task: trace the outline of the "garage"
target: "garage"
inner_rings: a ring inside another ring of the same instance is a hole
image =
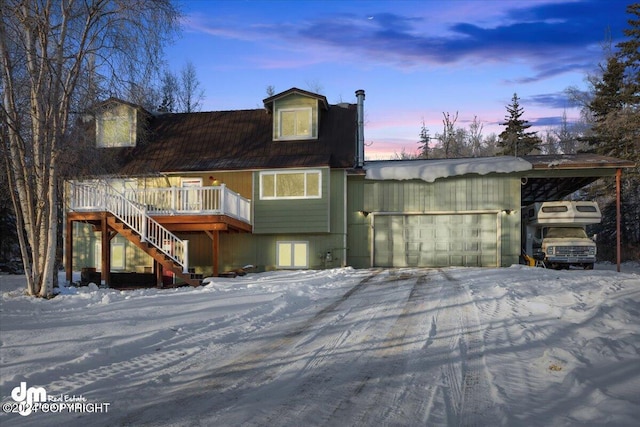
[[[412,214],[373,214],[373,265],[383,267],[423,267],[468,266],[495,267],[500,265],[499,255],[500,251],[499,212],[448,212]]]

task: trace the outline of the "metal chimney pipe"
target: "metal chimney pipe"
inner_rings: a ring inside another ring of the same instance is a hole
[[[356,151],[355,168],[362,168],[364,164],[364,108],[365,90],[360,89],[355,92],[357,100],[357,132]]]

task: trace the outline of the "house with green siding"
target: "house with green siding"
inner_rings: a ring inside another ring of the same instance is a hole
[[[109,99],[82,117],[82,125],[94,165],[65,181],[65,266],[68,281],[77,270],[109,285],[143,282],[158,286],[199,285],[203,277],[252,270],[389,267],[506,266],[517,263],[520,255],[520,207],[533,198],[561,198],[598,177],[610,175],[623,164],[603,157],[595,168],[582,157],[555,163],[552,158],[521,158],[507,157],[467,159],[364,162],[364,90],[356,91],[356,103],[329,104],[324,96],[293,88],[263,100],[264,109],[186,113],[151,113],[136,105],[117,99]],[[564,184],[545,187],[554,172]]]

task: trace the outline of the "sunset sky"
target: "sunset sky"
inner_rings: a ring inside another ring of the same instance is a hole
[[[524,117],[540,132],[557,125],[565,111],[569,120],[578,119],[579,111],[567,98],[565,91],[570,86],[586,89],[585,76],[596,71],[604,56],[604,47],[622,40],[628,17],[626,7],[632,0],[543,0],[513,1],[505,0],[341,1],[337,0],[225,1],[184,0],[178,3],[184,15],[182,36],[168,50],[169,68],[177,74],[188,60],[194,64],[205,95],[201,111],[262,108],[267,86],[274,86],[277,93],[293,87],[320,92],[332,103],[354,102],[356,89],[365,89],[365,135],[368,159],[387,158],[403,151],[413,152],[417,149],[420,129],[424,121],[432,136],[442,131],[442,113],[459,114],[457,125],[466,128],[476,115],[484,126],[483,134],[500,133],[508,104],[516,92],[525,111]]]

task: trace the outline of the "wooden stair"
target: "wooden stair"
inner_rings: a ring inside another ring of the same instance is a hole
[[[191,273],[184,273],[182,267],[163,253],[156,247],[146,242],[141,241],[141,236],[127,225],[120,221],[110,213],[107,217],[107,224],[115,231],[123,236],[129,241],[149,255],[165,269],[172,272],[178,277],[183,280],[185,284],[196,287],[201,285],[202,275]],[[177,284],[173,286],[181,286],[181,284]]]

